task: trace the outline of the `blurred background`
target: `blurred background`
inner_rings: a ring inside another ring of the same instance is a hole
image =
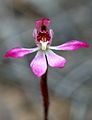
[[[29,55],[21,59],[5,59],[4,56],[7,50],[17,46],[28,47],[34,47],[35,43],[32,34],[33,29],[35,26],[35,21],[40,18],[45,17],[49,17],[52,21],[51,27],[54,31],[53,45],[57,45],[74,39],[86,41],[90,45],[90,49],[81,49],[77,51],[71,52],[58,51],[54,51],[68,60],[68,61],[64,69],[54,69],[49,67],[48,81],[50,100],[49,120],[92,120],[92,46],[91,48],[92,42],[92,0],[0,0],[0,120],[43,120],[43,107],[42,100],[40,92],[40,80],[34,75],[29,67],[29,64],[33,58],[35,54]]]

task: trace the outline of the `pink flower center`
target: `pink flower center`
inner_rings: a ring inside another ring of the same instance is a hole
[[[45,25],[42,25],[41,28],[42,29],[38,32],[37,39],[38,42],[42,41],[45,42],[50,41],[50,37],[51,38],[49,34],[48,29]]]

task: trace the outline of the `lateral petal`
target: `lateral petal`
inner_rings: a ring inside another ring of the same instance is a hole
[[[65,58],[62,57],[56,54],[51,50],[48,50],[46,53],[48,63],[51,67],[62,68],[63,68],[66,62]]]
[[[13,48],[6,53],[5,56],[7,58],[11,57],[14,58],[20,58],[26,55],[36,51],[39,49],[38,47],[29,49],[28,48],[24,48],[16,47],[17,48]]]
[[[41,51],[38,51],[34,59],[33,60],[30,65],[34,74],[39,77],[40,77],[45,73],[47,69],[47,65],[46,60],[45,53]]]
[[[84,47],[87,48],[90,46],[85,42],[75,40],[71,40],[73,41],[70,41],[58,46],[50,46],[50,49],[59,50],[63,50],[72,51],[77,50]]]

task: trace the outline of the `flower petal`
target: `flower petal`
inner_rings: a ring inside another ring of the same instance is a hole
[[[43,75],[46,71],[47,69],[47,65],[46,60],[45,53],[41,51],[38,51],[38,52],[33,60],[30,65],[32,68],[33,73],[37,76],[39,77]]]
[[[36,21],[36,28],[37,30],[42,26],[40,25],[44,25],[42,24],[46,25],[46,27],[48,27],[50,23],[50,20],[47,18],[43,18]]]
[[[50,38],[49,44],[53,43],[52,42],[53,37],[54,33],[52,29],[49,30]]]
[[[36,51],[39,49],[38,47],[30,49],[26,48],[22,48],[16,47],[18,48],[14,48],[8,51],[5,55],[6,58],[12,57],[13,58],[19,58],[23,57],[23,56]]]
[[[33,31],[33,37],[36,41],[37,38],[37,34],[38,36],[37,31],[37,30],[36,27]]]
[[[63,68],[66,62],[65,58],[62,57],[56,54],[51,50],[48,50],[46,53],[47,58],[48,62],[48,63],[51,67],[62,68]]]
[[[77,50],[77,49],[85,47],[88,48],[90,46],[86,43],[81,41],[73,40],[72,41],[64,43],[64,44],[57,46],[50,46],[50,49],[59,50],[69,50],[70,51]]]

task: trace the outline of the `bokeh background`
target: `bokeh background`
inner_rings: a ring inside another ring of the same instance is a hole
[[[74,39],[86,41],[90,45],[90,49],[81,49],[77,51],[71,52],[66,52],[62,51],[56,52],[66,58],[68,61],[64,69],[54,69],[49,67],[48,81],[50,100],[49,120],[92,120],[92,46],[92,0],[0,0],[0,120],[43,120],[43,111],[42,100],[40,92],[40,80],[34,75],[29,67],[29,64],[34,57],[35,53],[28,55],[22,59],[5,59],[4,56],[5,52],[10,49],[17,46],[30,47],[34,47],[35,43],[32,34],[33,29],[35,26],[35,21],[40,18],[45,17],[49,17],[52,21],[51,27],[54,31],[53,45],[57,45]]]

